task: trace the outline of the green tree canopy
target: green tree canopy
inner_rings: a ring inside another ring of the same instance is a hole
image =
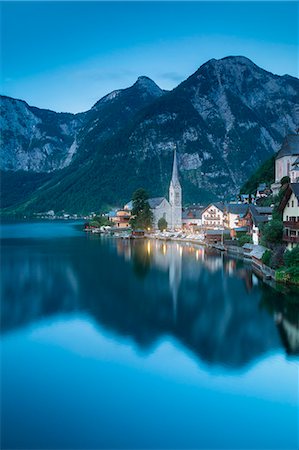
[[[291,250],[287,250],[284,255],[284,262],[287,267],[295,267],[299,268],[299,245]]]
[[[274,219],[265,224],[262,230],[262,241],[265,245],[272,244],[277,244],[282,242],[283,226],[282,220]]]
[[[160,231],[163,231],[167,229],[168,225],[168,224],[165,218],[163,217],[159,219],[158,223],[158,227]]]
[[[111,222],[109,220],[107,216],[95,216],[89,223],[89,225],[96,227],[107,226],[111,226]]]
[[[281,186],[283,186],[289,183],[290,183],[290,178],[289,176],[285,176],[281,179],[280,184],[281,182]]]
[[[132,199],[133,203],[132,213],[132,217],[130,223],[133,229],[145,229],[152,228],[153,218],[153,214],[151,210],[148,202],[148,198],[149,198],[148,194],[144,189],[140,188],[134,192]]]

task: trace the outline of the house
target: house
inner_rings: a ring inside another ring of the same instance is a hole
[[[230,235],[229,230],[219,229],[218,230],[212,229],[207,229],[205,232],[205,241],[208,243],[212,244],[223,243],[225,238],[226,239],[229,238]]]
[[[202,226],[206,228],[216,229],[218,228],[219,229],[224,227],[225,215],[225,207],[224,203],[220,202],[216,202],[211,204],[204,209],[202,213]]]
[[[282,212],[283,218],[283,241],[287,243],[288,248],[291,249],[299,245],[299,183],[290,183],[285,190],[284,194],[279,206],[279,210]]]
[[[240,199],[241,203],[248,204],[255,203],[255,196],[251,194],[240,194]]]
[[[204,207],[197,205],[193,205],[187,208],[183,208],[182,217],[182,224],[184,228],[185,228],[191,229],[195,227],[200,227],[202,224],[202,212],[204,208]]]
[[[299,156],[299,134],[289,134],[284,140],[282,145],[276,156],[275,161],[275,183],[271,184],[271,189],[274,195],[278,195],[281,185],[281,179],[287,176],[291,178],[291,172],[293,165]]]
[[[131,212],[127,209],[119,209],[121,210],[111,211],[108,214],[108,219],[112,222],[112,226],[118,228],[122,229],[126,228],[130,228],[130,223],[129,223],[131,216]]]
[[[226,211],[225,220],[224,224],[226,228],[232,229],[236,229],[240,227],[239,222],[240,224],[240,219],[245,215],[248,209],[248,205],[239,203],[230,203],[226,205]]]
[[[271,188],[270,190],[266,184],[267,183],[261,183],[257,188],[256,195],[256,199],[257,201],[260,199],[268,197],[272,193]]]
[[[252,238],[253,244],[258,245],[260,241],[261,231],[261,226],[263,225],[272,219],[272,215],[273,207],[260,207],[253,205],[249,205],[246,213],[242,219],[242,225],[247,227],[248,232]]]

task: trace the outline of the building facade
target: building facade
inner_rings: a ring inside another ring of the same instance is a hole
[[[177,230],[182,228],[182,189],[179,181],[178,172],[176,151],[175,149],[174,156],[172,174],[169,190],[169,201],[164,197],[151,198],[148,200],[151,210],[153,214],[153,227],[157,230],[159,221],[162,217],[167,221],[168,229]]]
[[[280,150],[279,151],[276,156],[275,163],[275,183],[270,186],[274,195],[277,195],[281,186],[281,179],[287,176],[291,178],[291,172],[293,168],[293,165],[299,156],[299,134],[289,134],[285,139]]]
[[[202,226],[206,228],[215,229],[219,229],[224,227],[225,219],[225,206],[223,203],[217,202],[212,204],[211,204],[203,210],[202,215]]]
[[[285,191],[284,195],[280,203],[279,208],[283,215],[283,240],[287,245],[288,248],[291,249],[299,245],[299,183],[293,183],[289,184]]]

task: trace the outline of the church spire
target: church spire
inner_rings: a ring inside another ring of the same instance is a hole
[[[176,149],[175,147],[174,153],[173,168],[172,172],[172,176],[171,183],[173,186],[180,185],[178,176],[177,159],[176,153]]]

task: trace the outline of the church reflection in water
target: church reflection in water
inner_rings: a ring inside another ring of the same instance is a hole
[[[24,240],[20,246],[4,245],[2,255],[2,331],[8,332],[42,318],[64,313],[87,313],[98,322],[99,331],[103,328],[119,336],[130,337],[135,344],[146,352],[151,351],[161,337],[167,335],[179,341],[199,359],[210,365],[224,365],[232,369],[246,366],[269,352],[283,348],[290,355],[299,354],[299,306],[297,301],[298,291],[281,287],[274,288],[261,282],[252,272],[250,265],[214,250],[179,242],[168,243],[155,240],[102,239],[97,236],[84,236],[84,238],[59,240],[57,242]],[[11,283],[12,278],[19,283]]]

